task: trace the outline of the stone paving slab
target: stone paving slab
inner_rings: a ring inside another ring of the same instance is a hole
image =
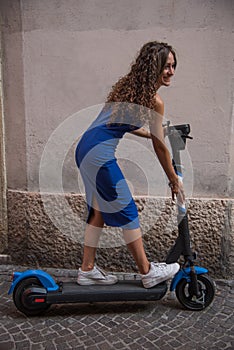
[[[158,302],[138,302],[55,305],[50,308],[45,315],[29,318],[17,311],[11,298],[7,294],[10,284],[10,276],[13,270],[21,271],[26,268],[0,265],[0,350],[65,350],[69,349],[80,350],[88,350],[131,349],[138,350],[142,349],[179,350],[205,350],[234,349],[234,281],[216,280],[217,288],[215,299],[212,305],[203,311],[193,312],[183,309],[176,300],[170,300],[166,297]],[[76,278],[76,271],[47,269],[52,275],[64,280]]]

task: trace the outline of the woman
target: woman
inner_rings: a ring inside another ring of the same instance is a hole
[[[179,269],[178,263],[170,264],[149,262],[144,251],[137,209],[128,186],[115,158],[115,150],[119,141],[126,132],[131,132],[139,136],[151,138],[155,152],[168,178],[172,193],[172,197],[179,194],[183,196],[182,186],[172,166],[170,154],[165,144],[162,123],[164,111],[164,104],[158,93],[160,86],[169,86],[177,64],[175,51],[167,44],[154,41],[145,44],[140,51],[128,74],[121,78],[113,87],[107,99],[105,106],[94,122],[84,134],[78,144],[76,151],[76,161],[81,173],[85,187],[88,210],[88,217],[85,232],[85,239],[83,259],[81,268],[79,269],[77,282],[82,285],[97,284],[113,284],[117,282],[117,278],[111,274],[107,274],[95,265],[95,256],[99,238],[104,224],[123,228],[123,235],[128,248],[131,253],[142,276],[142,283],[145,288],[150,288],[172,277]],[[146,131],[142,126],[148,121],[150,132]]]

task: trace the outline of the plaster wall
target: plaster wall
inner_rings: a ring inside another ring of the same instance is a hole
[[[68,117],[79,111],[104,102],[110,88],[118,78],[127,72],[130,64],[142,44],[150,40],[160,40],[168,42],[176,48],[179,63],[172,87],[160,90],[166,105],[165,117],[175,124],[187,122],[191,124],[194,140],[188,144],[188,150],[192,165],[193,187],[191,195],[195,197],[224,197],[233,196],[232,170],[233,166],[232,146],[232,100],[233,82],[232,78],[233,64],[233,36],[232,32],[233,2],[228,0],[220,1],[199,1],[183,0],[177,1],[129,0],[121,1],[100,0],[36,1],[23,0],[19,1],[2,1],[5,81],[7,82],[5,92],[7,149],[7,165],[8,187],[12,189],[39,191],[39,170],[42,154],[46,144],[54,131],[66,121]],[[77,171],[73,158],[75,139],[67,145],[67,154],[63,174],[63,190],[67,192],[80,192],[77,183]],[[135,184],[135,194],[142,194],[146,175],[143,170],[142,180]],[[77,139],[80,134],[79,125],[82,121],[78,118],[74,126],[77,130]],[[54,146],[53,157],[59,157]],[[144,150],[139,146],[139,152],[143,154]],[[140,158],[137,165],[142,169]],[[151,145],[147,144],[147,148],[152,151]],[[150,194],[157,193],[157,187]]]

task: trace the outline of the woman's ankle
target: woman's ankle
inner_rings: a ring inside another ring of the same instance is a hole
[[[94,266],[94,264],[82,264],[81,269],[83,272],[88,272],[92,270],[93,270]]]
[[[141,266],[138,266],[138,267],[140,274],[144,275],[148,274],[148,273],[150,269],[150,264],[148,261],[148,263]]]

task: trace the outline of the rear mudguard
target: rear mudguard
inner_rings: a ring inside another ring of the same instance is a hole
[[[59,287],[55,282],[53,278],[47,273],[41,270],[26,270],[28,271],[20,272],[14,272],[13,277],[13,281],[8,292],[9,296],[11,294],[20,281],[30,278],[34,277],[38,279],[46,290],[49,292],[52,291],[56,291],[60,288]]]
[[[181,269],[174,277],[171,283],[170,290],[170,291],[174,291],[175,290],[177,285],[180,280],[185,279],[189,282],[191,281],[190,273],[192,268],[188,267],[187,268]],[[208,273],[208,270],[205,268],[197,266],[194,266],[195,271],[197,275],[201,274],[205,274]]]

